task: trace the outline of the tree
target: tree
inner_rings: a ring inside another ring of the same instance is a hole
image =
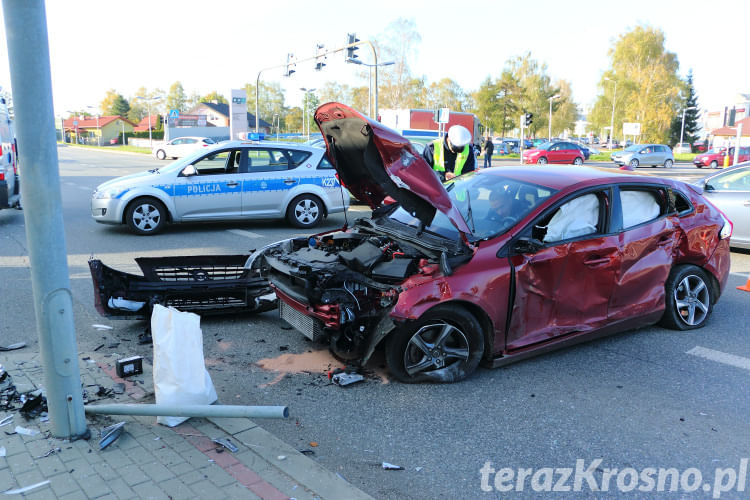
[[[614,136],[622,136],[622,122],[635,122],[641,124],[640,142],[666,143],[668,139],[670,126],[682,100],[680,98],[684,86],[677,73],[679,65],[676,54],[666,51],[664,44],[664,33],[659,29],[643,26],[639,26],[629,32],[620,35],[609,50],[610,68],[603,74],[599,84],[603,92],[597,99],[588,120],[597,128],[609,127],[614,99]],[[616,99],[614,95],[616,81]]]
[[[674,116],[670,130],[670,139],[668,144],[672,147],[679,142],[682,134],[682,141],[691,144],[698,139],[699,123],[698,125],[699,112],[698,101],[693,82],[693,75],[691,69],[686,78],[683,93],[684,100],[681,104],[677,114]],[[684,131],[682,125],[682,110],[685,110],[684,119]]]
[[[551,129],[553,136],[561,136],[565,131],[574,129],[575,123],[578,119],[578,107],[572,99],[572,90],[569,82],[565,80],[559,80],[555,83],[555,87],[559,88],[559,98],[552,101],[553,114],[552,115],[552,125]]]
[[[314,121],[314,114],[321,102],[314,92],[305,92],[303,99],[303,107],[307,114],[301,117],[304,122],[301,121],[302,130],[308,130],[309,133],[314,133],[313,129],[317,128]],[[306,128],[309,127],[309,130]]]
[[[549,99],[553,96],[560,93],[560,89],[552,86],[550,77],[546,73],[547,68],[546,64],[541,64],[530,56],[530,52],[524,55],[513,58],[506,63],[506,67],[517,79],[522,91],[520,98],[517,102],[521,112],[531,112],[534,116],[532,124],[528,130],[528,134],[536,137],[537,133],[542,131],[542,135],[546,135],[548,126],[549,108]],[[557,105],[553,102],[553,109]]]
[[[512,130],[517,127],[519,116],[519,108],[524,95],[523,89],[518,80],[510,69],[506,67],[497,81],[488,77],[473,95],[474,107],[468,108],[479,117],[488,132],[492,131],[499,132],[504,138],[506,130]]]
[[[100,102],[100,108],[104,115],[110,115],[127,116],[130,109],[130,106],[128,102],[121,94],[117,93],[114,89],[111,89],[106,92],[104,99]]]
[[[380,102],[379,107],[388,108],[406,108],[424,106],[420,98],[424,83],[424,79],[416,79],[412,76],[409,66],[409,59],[416,56],[416,46],[421,41],[421,37],[416,29],[415,19],[400,18],[386,26],[385,34],[380,39],[389,41],[387,43],[377,42],[381,60],[394,61],[394,65],[385,68],[379,72]]]
[[[176,109],[181,113],[187,111],[187,97],[180,81],[176,81],[171,86],[166,98],[166,109],[169,110]]]
[[[258,96],[258,113],[262,119],[272,123],[274,115],[278,115],[282,121],[285,118],[288,111],[285,105],[285,94],[279,82],[265,83],[261,81]],[[256,93],[254,84],[248,83],[244,86],[246,93],[248,110],[251,114],[255,115],[255,101]]]
[[[151,99],[158,96],[162,96],[166,93],[161,89],[157,88],[150,91],[145,87],[140,87],[130,98],[130,109],[128,113],[128,118],[137,123],[148,116],[149,106],[152,115],[160,114],[164,114],[164,99],[147,101],[146,99]]]
[[[453,79],[447,78],[443,78],[439,82],[433,83],[425,89],[426,91],[425,106],[429,109],[436,109],[444,107],[450,108],[453,111],[464,111],[466,108],[466,95],[462,88]]]
[[[200,102],[211,102],[216,101],[219,103],[228,104],[227,99],[216,91],[215,90],[200,98]]]

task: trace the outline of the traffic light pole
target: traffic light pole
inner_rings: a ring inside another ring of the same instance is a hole
[[[3,0],[3,6],[11,80],[16,117],[16,129],[20,156],[21,189],[28,246],[35,315],[43,366],[46,394],[52,433],[55,437],[72,439],[90,436],[85,419],[73,313],[73,306],[66,252],[52,95],[49,50],[44,0]]]
[[[526,117],[525,112],[520,118],[520,132],[521,130],[520,137],[519,145],[520,159],[520,164],[523,165],[523,160],[524,138],[524,129]]]
[[[288,68],[290,65],[318,59],[327,55],[342,52],[347,49],[362,45],[369,45],[373,53],[375,70],[375,78],[374,109],[375,113],[374,119],[377,120],[378,112],[378,81],[377,58],[377,53],[373,44],[369,41],[359,41],[345,45],[343,47],[332,49],[318,53],[314,56],[296,60],[292,63],[287,63],[264,68],[259,71],[256,80],[255,111],[255,132],[259,134],[259,119],[258,115],[259,109],[259,83],[262,72],[273,69],[284,68]]]

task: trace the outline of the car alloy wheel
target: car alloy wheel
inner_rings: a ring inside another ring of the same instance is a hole
[[[537,164],[543,165],[548,163],[547,158],[542,156],[537,160]]]
[[[716,160],[712,160],[714,161],[711,161],[710,166],[712,168],[717,168],[718,166],[718,162]]]
[[[699,328],[703,326],[712,312],[713,301],[711,284],[705,271],[696,266],[688,265],[675,268],[671,271],[665,286],[666,300],[666,307],[662,322],[664,326],[679,330],[685,330]]]
[[[636,159],[632,159],[629,164],[631,168],[637,168],[639,165],[639,161]]]
[[[673,162],[671,159],[667,159],[664,164],[664,167],[667,168],[672,168],[673,164]]]
[[[134,233],[141,235],[150,235],[158,233],[162,228],[165,222],[166,209],[162,203],[153,199],[144,198],[135,201],[128,207],[126,216],[127,224]]]
[[[160,150],[157,151],[156,155],[157,159],[162,160],[166,159],[166,155],[165,151],[160,149]]]
[[[579,166],[583,164],[583,159],[579,157],[578,157],[574,159],[573,164]]]
[[[484,351],[484,340],[479,323],[474,316],[461,307],[452,304],[437,307],[412,324],[398,329],[389,335],[386,342],[386,359],[389,370],[398,380],[409,383],[418,382],[456,382],[469,376],[477,367]]]
[[[321,220],[323,213],[322,201],[314,195],[301,195],[293,200],[289,207],[287,216],[290,223],[295,226],[301,228],[308,228],[316,226]]]

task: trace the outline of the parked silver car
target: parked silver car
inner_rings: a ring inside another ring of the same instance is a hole
[[[718,173],[706,177],[697,183],[703,190],[703,196],[720,209],[733,224],[734,228],[730,243],[732,247],[750,249],[750,161],[730,168],[725,169]]]
[[[671,149],[667,145],[653,144],[636,144],[627,147],[622,151],[613,153],[611,156],[612,161],[619,166],[627,166],[632,169],[642,166],[663,166],[670,169],[674,163],[674,157]]]
[[[329,214],[343,211],[349,204],[349,193],[344,193],[323,148],[285,143],[228,141],[213,145],[164,167],[111,180],[102,184],[94,191],[91,203],[92,216],[96,222],[111,224],[127,224],[134,233],[142,235],[156,234],[169,222],[286,218],[292,225],[302,228],[314,227]]]
[[[173,139],[153,147],[152,152],[157,159],[163,160],[168,158],[175,159],[187,156],[202,148],[208,147],[217,143],[213,139],[205,137],[188,137],[187,136]]]

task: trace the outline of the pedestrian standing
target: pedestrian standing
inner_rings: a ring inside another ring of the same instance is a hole
[[[486,139],[484,149],[485,156],[484,157],[484,169],[492,166],[491,162],[492,160],[492,155],[494,151],[494,145],[492,141],[490,135]]]

